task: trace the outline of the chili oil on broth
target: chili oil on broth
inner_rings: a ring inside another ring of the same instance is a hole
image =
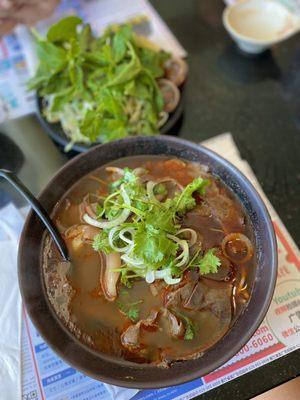
[[[107,166],[136,168],[145,167],[153,179],[168,177],[175,179],[181,184],[185,186],[198,176],[208,177],[206,169],[195,163],[184,163],[177,159],[175,163],[167,157],[157,156],[135,156],[121,159],[103,166],[80,179],[66,194],[54,210],[53,218],[60,231],[65,236],[70,255],[71,263],[62,262],[56,247],[48,236],[45,240],[43,255],[43,271],[48,296],[55,311],[62,321],[77,338],[97,351],[135,362],[167,366],[173,361],[198,357],[204,351],[211,347],[226,333],[243,310],[249,298],[254,274],[254,257],[245,263],[235,264],[222,255],[222,266],[216,274],[209,274],[199,281],[192,272],[186,275],[185,285],[165,285],[156,291],[144,280],[135,280],[133,286],[129,289],[118,283],[118,299],[112,302],[106,300],[101,290],[100,280],[102,261],[101,255],[94,251],[89,240],[76,243],[76,234],[82,225],[80,205],[88,193],[96,194],[95,198],[106,195],[107,190],[103,182],[111,182],[111,174],[105,170]],[[209,179],[214,183],[207,188],[207,198],[211,198],[211,203],[199,205],[185,215],[182,226],[195,229],[205,249],[216,247],[220,249],[222,242],[228,231],[244,234],[254,243],[251,225],[240,203],[220,180],[210,175]],[[129,304],[138,302],[144,300],[139,305],[139,320],[146,321],[153,310],[158,314],[154,323],[146,325],[141,324],[138,334],[140,345],[139,349],[123,346],[121,337],[134,324],[119,309],[118,302]],[[192,340],[176,339],[169,334],[168,309],[179,318],[182,314],[194,322],[194,336]],[[182,307],[184,291],[189,295],[198,295],[198,300],[205,292],[207,298],[214,297],[219,299],[212,303],[206,300],[206,306],[202,309]],[[231,201],[234,207],[228,212],[226,226],[215,216],[222,213],[222,201],[225,208]],[[216,189],[222,197],[214,199]],[[215,213],[210,212],[212,208],[217,209]],[[175,298],[180,298],[182,302],[178,302]]]

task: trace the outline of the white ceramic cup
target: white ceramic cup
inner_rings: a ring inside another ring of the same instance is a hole
[[[282,4],[274,0],[240,0],[226,7],[223,13],[223,24],[230,35],[237,44],[239,48],[248,53],[255,54],[260,53],[275,44],[288,38],[300,30],[300,19]]]

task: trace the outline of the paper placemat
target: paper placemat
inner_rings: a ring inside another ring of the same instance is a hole
[[[279,265],[277,283],[274,296],[269,310],[265,319],[248,343],[241,349],[237,355],[219,369],[200,379],[182,385],[156,390],[144,390],[139,392],[113,387],[87,377],[69,366],[56,356],[54,352],[46,345],[25,314],[23,320],[22,356],[23,380],[22,384],[23,400],[41,399],[58,400],[110,400],[127,400],[131,398],[135,400],[169,400],[174,399],[187,400],[272,361],[288,353],[300,348],[300,256],[299,251],[277,214],[263,192],[250,167],[245,161],[241,159],[237,148],[230,134],[226,133],[206,141],[203,144],[229,160],[246,175],[256,188],[265,202],[270,213],[275,229],[278,245]]]

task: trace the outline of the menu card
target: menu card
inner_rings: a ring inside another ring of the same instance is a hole
[[[241,159],[237,148],[230,134],[226,133],[206,141],[202,144],[218,153],[231,162],[248,177],[262,197],[270,213],[276,234],[278,245],[279,268],[275,293],[268,312],[264,320],[248,343],[228,362],[208,375],[185,384],[161,389],[136,391],[103,384],[86,376],[72,368],[60,359],[45,343],[32,324],[24,310],[22,346],[22,382],[23,400],[94,400],[127,400],[131,398],[135,400],[177,400],[190,399],[217,386],[221,385],[259,367],[300,348],[300,254],[298,249],[272,206],[264,194],[249,165]]]

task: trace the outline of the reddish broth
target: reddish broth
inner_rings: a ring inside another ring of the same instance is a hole
[[[197,164],[163,157],[138,156],[119,160],[108,165],[122,167],[145,167],[152,179],[167,177],[173,178],[185,186],[198,176],[208,178],[212,183],[207,187],[204,201],[197,199],[197,207],[185,215],[182,226],[192,228],[196,231],[204,250],[215,246],[222,265],[216,274],[209,274],[201,277],[193,271],[187,272],[182,282],[176,285],[167,285],[158,281],[150,285],[144,280],[135,280],[131,288],[126,288],[118,281],[118,297],[116,301],[107,301],[103,295],[100,283],[100,274],[102,265],[101,256],[93,250],[90,240],[76,242],[78,225],[82,229],[80,205],[87,194],[92,193],[96,196],[107,195],[107,185],[111,180],[111,174],[106,171],[104,166],[84,177],[66,193],[55,209],[53,218],[65,238],[71,257],[72,263],[62,262],[56,248],[49,236],[45,240],[43,255],[43,270],[48,296],[55,311],[69,330],[87,345],[101,352],[118,358],[140,363],[144,362],[162,366],[169,366],[172,362],[196,357],[213,345],[227,332],[243,309],[249,297],[253,277],[254,257],[242,264],[234,264],[222,253],[221,244],[226,235],[231,232],[246,234],[253,244],[253,237],[250,224],[240,203],[228,189],[215,177],[209,174],[205,168]],[[142,322],[134,323],[119,309],[118,302],[126,304],[138,302],[139,318]],[[193,322],[194,336],[191,340],[185,340],[183,331],[176,338],[171,334],[175,328],[182,331],[182,324],[187,328],[187,323],[182,315]],[[93,235],[93,231],[87,230],[84,235]],[[138,346],[132,346],[132,342],[137,342]],[[154,312],[152,320],[149,315]],[[130,345],[123,345],[129,341]]]

